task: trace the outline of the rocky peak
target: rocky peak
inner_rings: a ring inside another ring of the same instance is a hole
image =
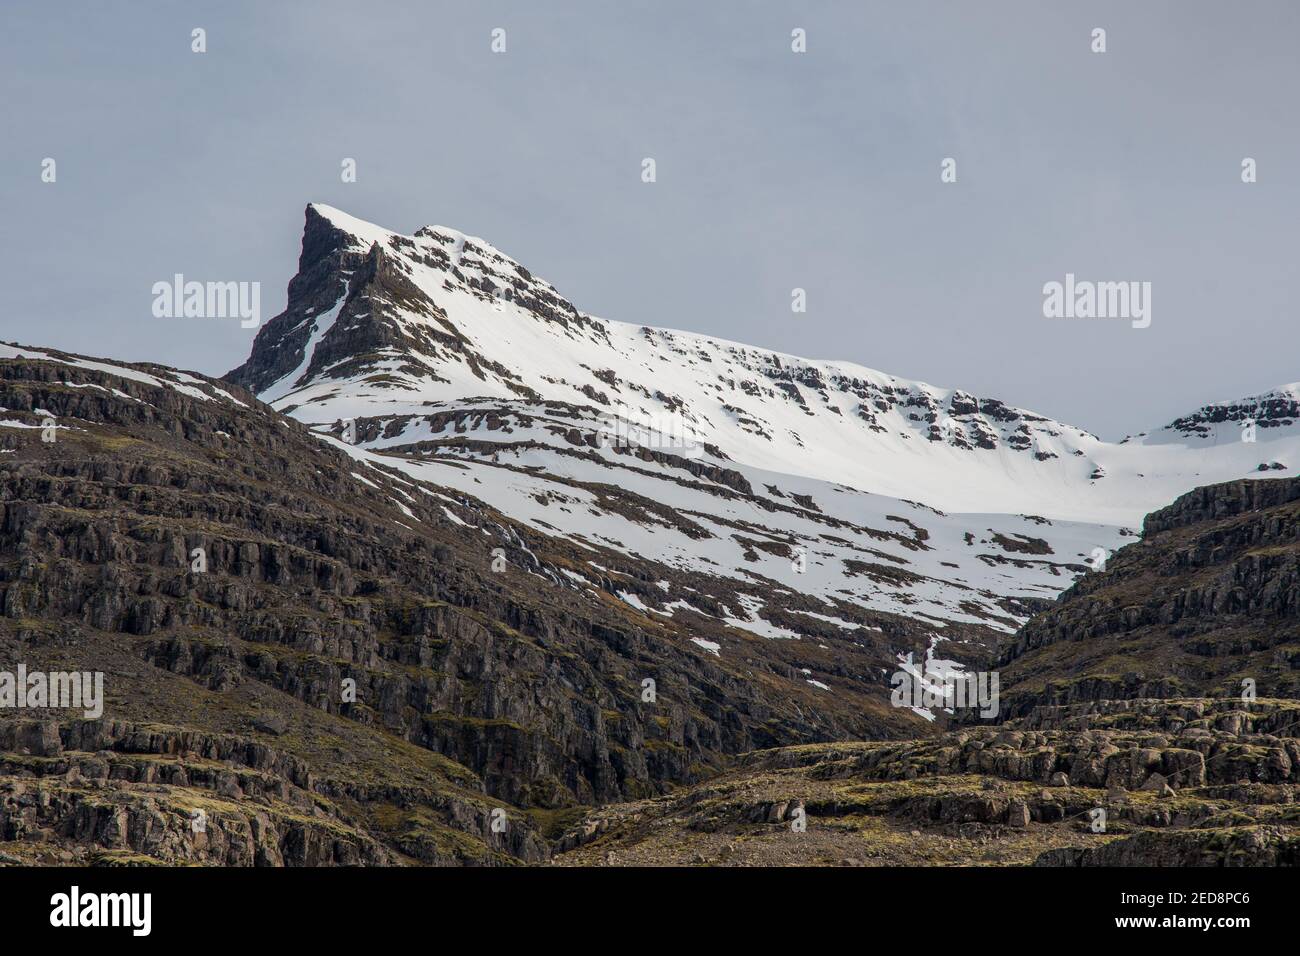
[[[404,383],[447,381],[438,368],[453,363],[467,366],[471,376],[482,380],[489,371],[510,384],[516,375],[492,358],[475,350],[431,291],[457,293],[494,309],[509,304],[535,318],[564,327],[599,329],[598,323],[584,316],[549,284],[482,240],[442,226],[425,226],[410,237],[374,226],[326,205],[307,205],[298,273],[290,280],[286,308],[259,331],[248,360],[225,376],[272,401],[289,396],[310,382],[356,379],[401,388]]]
[[[1300,419],[1300,382],[1283,386],[1265,393],[1236,400],[1205,405],[1188,415],[1176,419],[1156,434],[1188,440],[1215,441],[1238,441],[1240,428],[1253,423],[1260,439],[1282,434]]]

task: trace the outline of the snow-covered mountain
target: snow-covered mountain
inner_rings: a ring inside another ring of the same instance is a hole
[[[584,314],[549,284],[482,240],[437,225],[400,235],[322,205],[308,206],[298,275],[290,283],[287,309],[261,329],[249,360],[226,377],[349,448],[354,456],[448,489],[448,504],[477,501],[584,550],[586,562],[534,569],[570,587],[601,587],[649,615],[703,614],[769,637],[793,637],[905,620],[933,627],[931,654],[939,641],[985,639],[1018,626],[1030,611],[1023,599],[1052,598],[1098,557],[1121,545],[1146,513],[1196,485],[1293,467],[1300,441],[1300,385],[1232,403],[1208,405],[1166,426],[1114,443],[998,400],[899,378],[852,363],[809,360],[696,334],[620,323]]]

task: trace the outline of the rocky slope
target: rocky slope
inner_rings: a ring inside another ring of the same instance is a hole
[[[1235,701],[1131,700],[1042,709],[1008,726],[973,728],[923,742],[825,744],[752,753],[726,774],[667,796],[600,809],[572,826],[558,841],[555,865],[869,866],[992,865],[1292,866],[1300,862],[1300,809],[1294,798],[1300,778],[1300,703],[1262,699],[1247,708]]]
[[[769,640],[744,632],[724,637],[731,652],[720,657],[707,639],[724,624],[652,618],[613,596],[638,569],[605,572],[606,590],[557,585],[579,560],[572,550],[472,500],[353,456],[231,386],[160,367],[111,363],[45,350],[0,345],[0,669],[103,671],[107,701],[98,721],[62,710],[0,709],[0,841],[15,841],[24,855],[105,853],[212,862],[494,862],[539,860],[547,851],[537,831],[574,806],[639,797],[703,777],[740,751],[792,742],[901,734],[920,720],[887,707],[883,672],[909,638],[907,622],[885,618],[822,642]],[[187,840],[185,822],[202,807],[210,812],[205,846]],[[508,811],[504,833],[489,826],[493,809]],[[813,674],[836,680],[836,694],[816,686]]]
[[[451,863],[982,864],[1102,865],[1293,864],[1296,859],[1294,793],[1300,766],[1300,727],[1289,638],[1300,480],[1243,481],[1199,489],[1149,517],[1143,537],[1083,579],[1003,645],[1004,722],[905,740],[929,724],[886,705],[884,675],[907,632],[904,618],[857,627],[852,640],[787,641],[751,636],[725,656],[700,643],[723,629],[711,617],[659,619],[628,604],[619,572],[608,571],[604,597],[562,583],[577,560],[564,546],[466,496],[426,483],[304,429],[231,386],[164,368],[109,363],[50,351],[0,345],[0,649],[5,669],[103,671],[107,698],[100,718],[57,709],[0,709],[0,862],[42,863],[278,865]],[[835,694],[813,684],[809,664],[840,676]],[[1241,698],[1241,676],[1257,681],[1258,700]],[[642,699],[643,676],[656,680],[657,700]]]
[[[1005,648],[1000,666],[1004,722],[994,726],[978,721],[924,741],[809,745],[749,754],[725,774],[667,796],[597,811],[573,826],[560,841],[556,863],[763,865],[1034,864],[1048,866],[1288,866],[1300,863],[1300,687],[1297,683],[1296,572],[1300,567],[1300,480],[1240,481],[1197,489],[1147,517],[1143,539],[1121,550],[1103,571],[1090,574],[1029,622]]]

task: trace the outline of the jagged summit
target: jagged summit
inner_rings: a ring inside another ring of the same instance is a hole
[[[409,235],[398,233],[365,221],[327,204],[312,202],[305,208],[309,222],[313,214],[340,231],[354,238],[367,249],[375,242],[385,245],[393,236],[415,240],[429,240],[445,245],[451,244],[475,248],[493,257],[512,261],[484,239],[470,235],[453,228],[436,224],[425,225]]]

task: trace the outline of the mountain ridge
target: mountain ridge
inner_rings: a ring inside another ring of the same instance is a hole
[[[376,281],[382,320],[349,305],[352,288],[322,287],[316,272],[299,269],[285,312],[260,330],[249,360],[226,375],[279,405],[312,406],[322,420],[417,412],[423,402],[493,397],[608,406],[636,420],[672,419],[736,460],[774,471],[841,482],[866,491],[927,503],[946,511],[992,511],[1128,525],[1193,485],[1237,477],[1275,461],[1290,466],[1300,409],[1285,386],[1260,396],[1206,405],[1168,424],[1108,444],[1082,428],[962,390],[903,379],[855,363],[807,359],[690,332],[613,322],[583,313],[552,286],[482,240],[444,227],[424,227],[410,237],[375,226],[326,205],[307,206],[303,250],[313,249],[312,271],[336,254],[335,280]],[[370,319],[383,350],[339,367],[327,360],[348,350],[326,342],[321,361],[309,356],[303,368],[268,361],[272,351],[306,352],[308,326],[323,340],[346,340],[335,319],[318,319],[340,301],[345,325]],[[1257,414],[1262,445],[1285,436],[1285,449],[1213,443],[1211,424],[1241,420],[1250,412]],[[1172,443],[1182,440],[1197,456],[1169,454]],[[369,375],[385,387],[380,408]],[[672,364],[692,366],[677,376]]]

